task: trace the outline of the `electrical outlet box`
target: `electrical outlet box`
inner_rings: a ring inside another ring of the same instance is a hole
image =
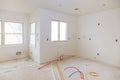
[[[23,53],[21,52],[16,52],[16,55],[21,55]]]
[[[97,57],[98,56],[101,54],[97,53]]]

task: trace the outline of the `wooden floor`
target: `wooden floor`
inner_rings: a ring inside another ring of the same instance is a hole
[[[62,73],[63,80],[120,80],[120,69],[109,66],[107,66],[107,65],[92,61],[78,58],[72,58],[70,59],[65,60],[58,62],[58,64],[60,69],[61,75]],[[54,67],[50,67],[52,66],[50,65],[49,65],[40,70],[38,70],[38,68],[40,65],[30,60],[25,60],[26,59],[22,60],[17,60],[1,63],[0,64],[0,80],[61,80],[55,77],[58,76],[59,76],[59,72],[56,71],[58,71],[57,68],[53,70],[53,68],[56,67],[56,65],[54,63],[53,65]],[[84,75],[84,79],[81,79],[81,76],[78,70],[78,73],[77,70],[75,68],[79,69],[83,74]],[[70,67],[74,67],[74,69],[72,68],[67,68]]]

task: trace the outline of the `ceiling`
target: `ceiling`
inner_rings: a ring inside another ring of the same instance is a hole
[[[20,12],[25,13],[29,13],[37,9],[38,8],[44,8],[56,11],[70,14],[75,15],[82,15],[94,12],[96,12],[110,9],[119,8],[120,8],[120,0],[0,0],[0,9],[5,10]],[[74,9],[77,8],[77,10]]]

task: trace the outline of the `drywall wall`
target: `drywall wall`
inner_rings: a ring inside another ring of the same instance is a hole
[[[40,17],[39,10],[38,10],[34,11],[34,12],[30,14],[29,23],[32,24],[30,23],[35,23],[36,30],[34,31],[36,31],[35,34],[36,35],[35,40],[35,45],[29,44],[29,50],[30,56],[35,62],[40,63]],[[29,36],[30,34],[30,26],[29,28]],[[30,38],[29,37],[29,39],[30,39]]]
[[[75,55],[76,53],[75,39],[74,39],[76,27],[76,17],[65,14],[59,13],[57,12],[44,9],[41,9],[40,12],[40,56],[41,54],[40,58],[41,62],[44,62],[55,59],[57,57],[63,54],[66,55]],[[67,31],[67,35],[70,40],[59,42],[52,42],[51,39],[51,22],[52,20],[56,20],[63,21],[67,22],[68,26],[67,25],[68,30]]]
[[[97,13],[90,14],[88,15],[80,16],[78,20],[78,32],[77,36],[78,40],[78,52],[79,56],[92,59],[101,61],[106,63],[111,64],[115,66],[119,66],[120,68],[120,57],[119,59],[120,53],[120,9],[113,9],[115,10],[110,10]]]
[[[15,22],[19,22],[24,24],[24,44],[20,45],[0,45],[0,61],[12,60],[13,59],[22,58],[28,56],[28,45],[27,41],[28,43],[27,34],[27,22],[28,16],[25,14],[13,12],[0,10],[0,21],[4,21]],[[23,53],[20,55],[16,55],[16,51],[17,52],[20,51]]]
[[[33,54],[31,57],[33,58],[33,60],[38,62],[38,60],[40,59],[40,63],[46,62],[50,60],[54,60],[55,59],[62,54],[67,55],[75,55],[76,51],[75,43],[76,43],[75,39],[74,38],[76,27],[76,17],[65,14],[59,13],[57,12],[44,9],[38,9],[38,10],[33,13],[32,13],[30,21],[32,22],[32,21],[34,22],[35,21],[40,25],[36,26],[39,31],[37,32],[39,37],[39,39],[38,39],[39,41],[36,41],[36,44],[40,44],[36,49],[32,47],[31,47],[30,51],[34,53]],[[68,37],[70,40],[59,42],[52,42],[50,38],[51,38],[51,21],[54,20],[64,21],[68,23],[68,28],[67,33]],[[37,55],[41,56],[39,58],[39,59],[38,59],[35,58],[36,55],[39,56]],[[39,51],[35,52],[33,51],[37,50]],[[39,50],[38,48],[39,46]]]

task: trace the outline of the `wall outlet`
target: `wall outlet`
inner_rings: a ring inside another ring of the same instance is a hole
[[[23,53],[21,52],[16,52],[16,55],[21,55]]]

